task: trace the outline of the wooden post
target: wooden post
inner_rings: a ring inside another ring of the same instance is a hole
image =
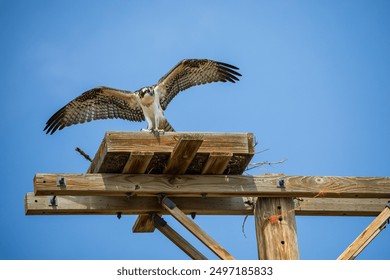
[[[266,260],[290,260],[299,259],[299,252],[297,240],[297,235],[294,208],[294,203],[292,198],[260,198],[257,199],[254,211],[259,259]]]

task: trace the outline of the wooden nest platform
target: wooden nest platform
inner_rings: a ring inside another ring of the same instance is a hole
[[[168,132],[157,136],[152,133],[138,132],[107,132],[96,154],[87,173],[111,173],[134,174],[180,174],[203,175],[220,175],[224,174],[233,175],[239,175],[243,173],[247,167],[254,154],[254,137],[252,133],[237,133],[233,134],[223,133],[196,133]]]

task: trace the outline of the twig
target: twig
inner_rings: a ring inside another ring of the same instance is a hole
[[[245,229],[245,224],[247,219],[249,215],[246,215],[243,222],[242,227],[242,232],[245,238],[246,238]]]
[[[269,166],[271,165],[284,163],[287,160],[285,159],[283,160],[282,160],[275,162],[266,161],[254,163],[249,163],[248,166],[245,171],[248,171],[255,168],[259,168],[264,165],[268,165]]]
[[[92,162],[92,160],[88,154],[87,154],[82,150],[78,147],[76,147],[75,151],[79,152],[85,159],[91,162]]]

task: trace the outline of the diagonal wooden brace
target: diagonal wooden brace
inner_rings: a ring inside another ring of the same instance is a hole
[[[351,260],[355,259],[366,246],[385,228],[386,224],[390,218],[390,201],[385,208],[357,238],[354,241],[338,258],[338,260]]]
[[[156,228],[169,239],[181,249],[190,257],[194,260],[206,260],[207,258],[202,254],[186,240],[178,233],[168,225],[166,221],[163,218],[156,214],[152,214],[152,219]]]
[[[166,197],[163,197],[161,203],[164,208],[179,222],[196,237],[206,246],[217,255],[220,259],[227,260],[232,260],[235,258],[230,255],[227,251],[214,240],[195,223],[184,213],[177,207],[173,201]]]

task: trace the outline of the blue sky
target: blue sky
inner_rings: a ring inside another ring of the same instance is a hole
[[[131,229],[136,216],[124,216],[120,221],[114,216],[24,216],[24,194],[33,190],[32,180],[35,173],[84,173],[89,164],[73,150],[78,147],[93,156],[107,130],[138,131],[147,125],[119,120],[98,121],[70,127],[49,137],[42,131],[48,118],[61,107],[86,90],[101,85],[131,90],[153,84],[182,58],[209,58],[239,66],[242,80],[235,84],[213,84],[189,89],[176,97],[166,111],[167,118],[177,131],[211,132],[253,132],[258,142],[257,150],[268,150],[257,155],[252,161],[278,161],[286,158],[286,163],[254,170],[250,174],[281,173],[292,175],[389,176],[390,142],[390,79],[390,1],[110,1],[0,1],[1,70],[2,100],[0,105],[3,157],[0,170],[3,183],[0,207],[0,259],[188,259],[185,254],[158,232],[151,234],[132,234]],[[299,245],[302,259],[336,259],[341,253],[373,219],[373,217],[297,217]],[[245,225],[246,239],[241,231],[244,217],[212,217],[198,216],[195,221],[238,259],[257,259],[253,218],[249,217]],[[386,229],[360,254],[359,259],[390,259],[390,229]],[[210,258],[216,258],[177,225],[172,218],[165,219]]]

